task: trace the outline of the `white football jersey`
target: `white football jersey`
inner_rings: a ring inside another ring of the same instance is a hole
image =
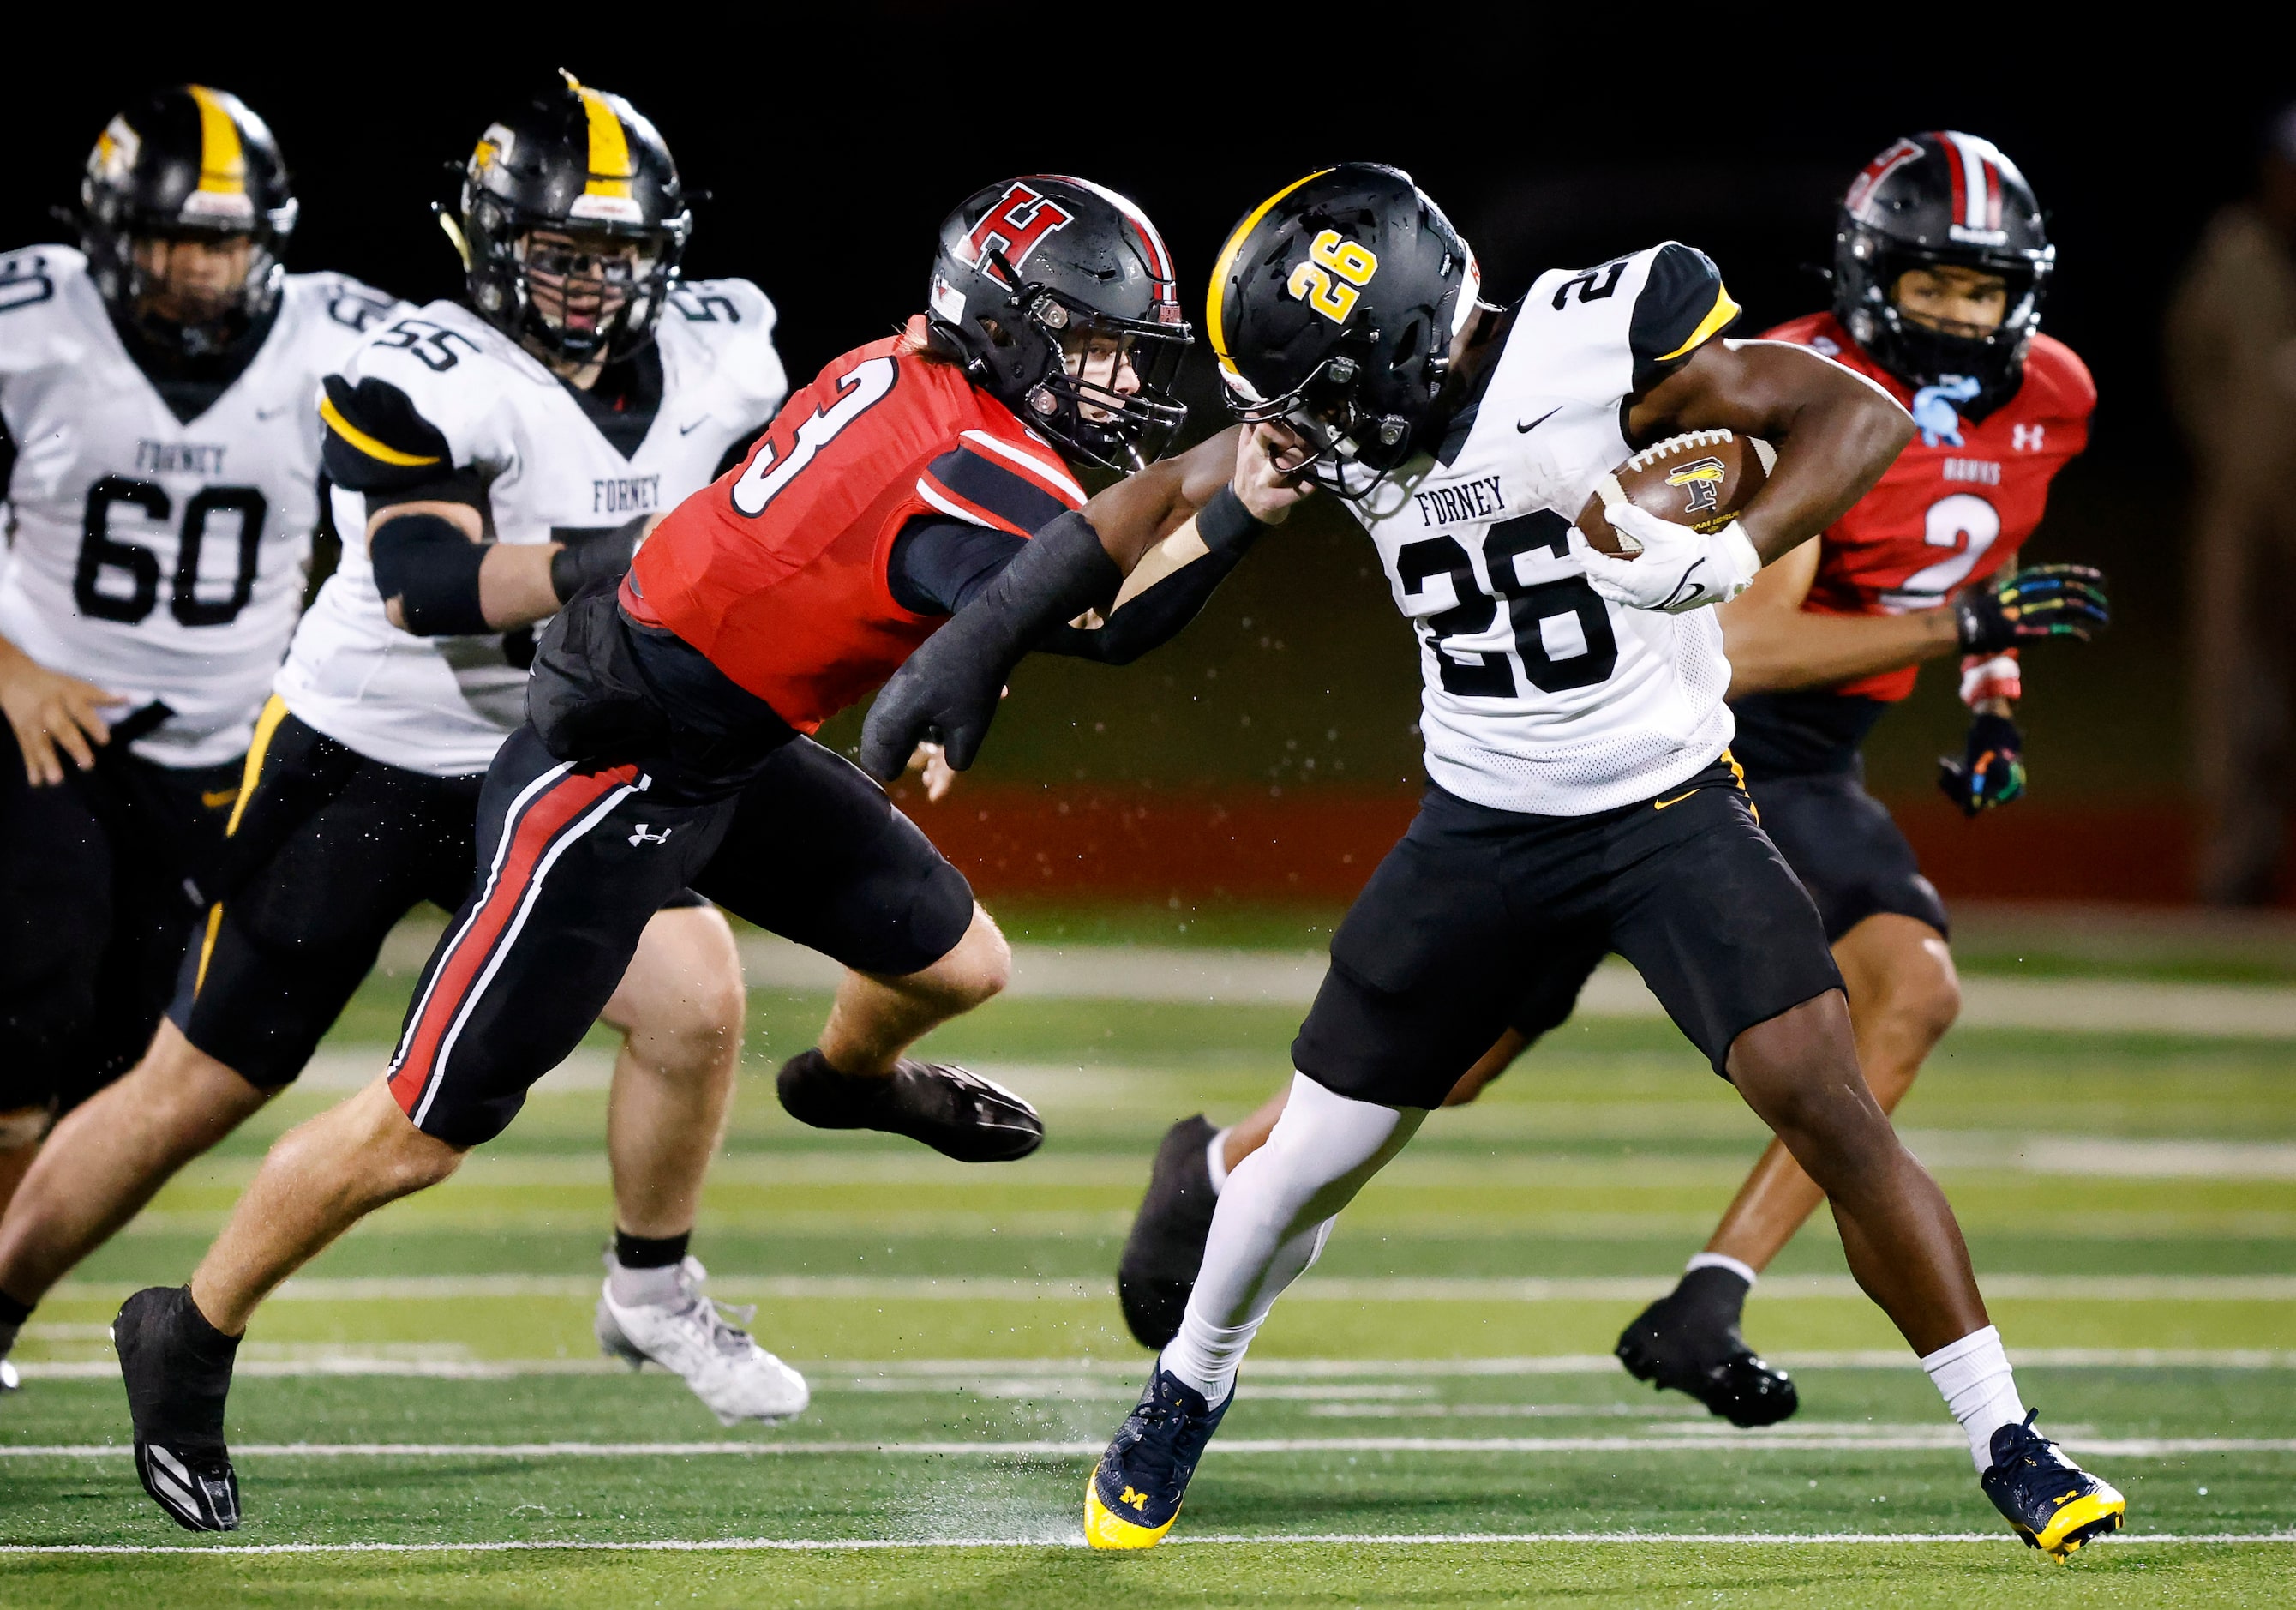
[[[162,700],[174,713],[131,749],[152,762],[182,768],[227,763],[243,752],[299,612],[318,505],[321,429],[316,408],[321,378],[404,305],[360,283],[332,273],[287,275],[274,324],[250,363],[204,412],[183,423],[128,354],[77,249],[42,245],[0,259],[0,414],[19,453],[6,489],[12,541],[0,573],[0,632],[37,661],[118,693],[130,708]]]
[[[775,308],[748,280],[690,281],[674,292],[655,329],[663,390],[650,431],[627,456],[602,433],[571,391],[520,345],[459,304],[438,301],[373,336],[340,371],[346,383],[381,381],[400,390],[452,454],[439,470],[473,472],[485,483],[487,537],[500,543],[549,544],[560,530],[599,530],[670,508],[709,482],[726,452],[770,420],[789,389],[774,342]],[[505,650],[504,636],[419,637],[390,625],[373,579],[364,496],[339,487],[333,496],[344,555],[299,628],[276,686],[290,711],[309,726],[370,758],[440,777],[486,770],[502,740],[523,720],[530,637]]]
[[[1601,478],[1631,453],[1623,431],[1625,401],[1729,324],[1738,311],[1704,254],[1672,242],[1585,271],[1554,270],[1539,276],[1521,303],[1479,400],[1455,420],[1434,452],[1416,455],[1349,507],[1375,540],[1396,603],[1419,635],[1423,683],[1422,727],[1430,778],[1458,797],[1496,809],[1555,817],[1584,815],[1643,801],[1718,760],[1735,730],[1724,698],[1731,676],[1712,610],[1669,614],[1611,605],[1594,592],[1570,547],[1569,528]]]

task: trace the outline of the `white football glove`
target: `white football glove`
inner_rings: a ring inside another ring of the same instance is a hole
[[[1761,567],[1760,558],[1735,519],[1715,532],[1702,533],[1661,518],[1621,499],[1604,509],[1613,530],[1640,544],[1642,551],[1632,558],[1609,555],[1593,548],[1576,527],[1572,528],[1573,545],[1590,584],[1598,595],[1622,606],[1677,613],[1728,601],[1746,590]]]

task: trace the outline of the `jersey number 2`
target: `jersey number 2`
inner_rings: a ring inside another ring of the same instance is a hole
[[[732,504],[740,513],[751,518],[762,514],[770,503],[839,433],[891,391],[898,371],[892,357],[875,357],[865,361],[836,382],[840,395],[828,407],[816,411],[797,426],[786,456],[779,453],[769,434],[732,489]]]
[[[178,541],[178,555],[170,594],[170,612],[180,624],[193,628],[229,624],[252,598],[266,503],[256,488],[223,486],[203,489],[185,502]],[[166,489],[152,482],[109,475],[92,487],[86,501],[83,537],[74,578],[74,599],[83,615],[128,624],[139,623],[156,608],[160,578],[159,556],[150,549],[115,538],[109,531],[111,507],[119,504],[133,505],[155,522],[167,521],[173,510]],[[202,598],[199,593],[201,555],[211,515],[226,512],[238,514],[236,569],[228,596],[219,599]],[[127,578],[127,592],[101,589],[106,571]]]
[[[1937,607],[1966,580],[1999,537],[2003,522],[1992,503],[1973,493],[1955,493],[1931,505],[1924,515],[1924,546],[1956,550],[1907,577],[1898,587],[1882,595],[1885,607],[1905,611]]]

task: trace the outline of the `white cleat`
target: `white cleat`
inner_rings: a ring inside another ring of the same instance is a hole
[[[604,1355],[625,1359],[635,1371],[651,1361],[682,1376],[697,1397],[728,1427],[746,1418],[774,1425],[802,1412],[809,1402],[809,1389],[802,1376],[760,1346],[728,1316],[750,1323],[756,1310],[717,1302],[699,1290],[707,1272],[697,1259],[688,1256],[679,1269],[680,1297],[671,1303],[624,1306],[614,1302],[610,1278],[602,1293],[593,1328]]]
[[[13,1363],[4,1357],[0,1357],[0,1392],[12,1392],[20,1389],[21,1384],[20,1374]]]

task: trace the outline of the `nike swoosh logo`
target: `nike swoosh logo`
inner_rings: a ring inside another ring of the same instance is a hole
[[[1555,413],[1560,411],[1561,404],[1536,419],[1528,423],[1518,422],[1516,428],[1519,433],[1528,433],[1537,428]]]
[[[1653,801],[1653,809],[1661,810],[1692,797],[1700,790],[1693,788],[1672,799]]]
[[[706,415],[679,428],[679,433],[682,437],[689,435],[701,425],[707,423],[710,416]]]

